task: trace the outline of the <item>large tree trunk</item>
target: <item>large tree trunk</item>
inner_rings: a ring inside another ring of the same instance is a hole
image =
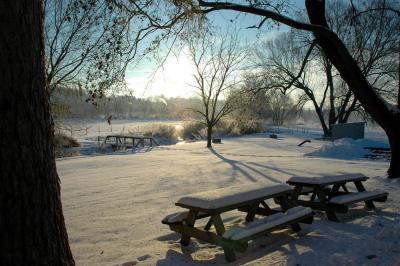
[[[207,126],[207,147],[210,148],[212,147],[212,126]]]
[[[331,131],[329,126],[329,129],[325,122],[324,115],[322,111],[319,107],[314,106],[319,120],[322,128],[323,129],[324,137],[326,137],[327,138],[331,136]]]
[[[0,8],[0,128],[0,214],[0,265],[74,265],[74,261],[69,247],[60,198],[60,183],[56,170],[53,146],[53,129],[49,109],[49,97],[46,84],[43,32],[43,23],[42,0],[22,0],[20,1],[0,1]]]
[[[328,120],[329,132],[331,135],[332,131],[332,125],[336,124],[336,115],[335,104],[334,85],[332,73],[332,65],[330,62],[326,62],[326,68],[327,80],[329,87],[329,113]]]
[[[356,97],[361,103],[365,109],[371,116],[385,131],[389,139],[392,151],[392,157],[390,166],[388,173],[390,178],[400,177],[400,164],[398,158],[398,154],[400,138],[400,115],[400,110],[394,106],[390,107],[378,94],[372,86],[368,82],[357,63],[349,53],[342,41],[334,34],[330,35],[314,32],[315,37],[329,59],[337,69]],[[325,1],[306,0],[306,5],[309,18],[311,23],[315,25],[319,25],[328,28],[325,16]]]
[[[311,98],[311,100],[313,104],[319,120],[324,133],[324,137],[329,137],[331,136],[331,132],[327,125],[326,126],[324,115],[322,110],[316,101],[315,97],[311,94],[306,92],[310,100]]]
[[[400,177],[400,123],[399,123],[394,127],[397,127],[393,130],[387,132],[391,149],[391,159],[390,166],[388,172],[389,177],[392,178]]]

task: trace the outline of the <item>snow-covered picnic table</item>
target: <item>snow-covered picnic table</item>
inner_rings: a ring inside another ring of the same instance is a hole
[[[294,231],[302,230],[297,222],[311,223],[313,219],[313,213],[310,208],[300,207],[289,209],[288,197],[291,195],[292,191],[291,187],[285,184],[268,185],[257,183],[253,183],[219,189],[188,195],[179,199],[175,204],[188,210],[168,215],[164,218],[162,222],[169,225],[172,230],[182,234],[181,245],[188,245],[192,237],[223,247],[227,261],[235,261],[235,251],[244,252],[248,246],[248,241],[257,236],[290,225]],[[237,227],[226,230],[220,214],[237,209],[247,213],[246,220],[248,222],[245,226]],[[194,227],[196,220],[204,218],[210,218],[204,229]],[[279,210],[270,208],[265,200],[272,199],[280,206]],[[256,214],[267,216],[259,220],[253,221]],[[211,226],[214,226],[216,233],[210,232]]]
[[[359,173],[354,174],[346,174],[334,176],[312,177],[303,177],[295,176],[290,178],[287,183],[294,186],[291,200],[297,205],[307,206],[317,210],[321,210],[326,212],[328,219],[337,222],[339,221],[335,213],[346,213],[348,210],[348,206],[354,203],[364,201],[367,208],[371,209],[375,208],[373,201],[385,202],[389,193],[381,191],[366,191],[366,190],[362,182],[368,180],[368,177]],[[352,192],[347,189],[347,183],[354,183],[357,191]],[[301,195],[307,196],[311,193],[311,197],[304,199],[298,199]]]
[[[238,204],[241,206],[246,205],[250,202],[257,201],[261,201],[264,199],[270,198],[291,193],[292,189],[291,187],[285,184],[267,185],[261,185],[258,183],[251,183],[253,184],[248,184],[229,187],[203,192],[193,194],[182,197],[175,204],[184,208],[193,209],[198,209],[198,210],[210,213],[215,212],[219,212],[223,209],[230,209],[228,210],[236,209]]]

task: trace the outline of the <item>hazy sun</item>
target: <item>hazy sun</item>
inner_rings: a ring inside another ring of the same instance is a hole
[[[127,76],[128,87],[133,90],[135,96],[140,97],[158,96],[163,95],[167,97],[190,97],[194,95],[194,89],[189,84],[194,84],[193,74],[195,69],[188,55],[188,48],[186,47],[180,51],[178,55],[169,55],[162,67],[160,67],[154,75],[154,70],[148,68],[147,71],[140,70],[134,71],[135,75]]]

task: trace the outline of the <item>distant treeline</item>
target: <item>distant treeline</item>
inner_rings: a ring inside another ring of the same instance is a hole
[[[162,96],[158,97],[140,98],[128,95],[117,95],[96,99],[95,104],[87,101],[89,95],[82,90],[70,89],[59,89],[54,92],[51,97],[53,115],[57,118],[103,118],[111,115],[115,118],[126,119],[130,118],[135,119],[175,119],[180,120],[193,118],[193,112],[189,109],[193,106],[199,104],[200,99],[192,98],[167,98]]]
[[[199,116],[192,110],[202,104],[200,98],[167,98],[162,96],[146,98],[139,98],[128,95],[117,95],[96,99],[95,104],[87,101],[89,95],[82,90],[62,88],[54,91],[51,97],[52,109],[53,116],[57,119],[106,119],[111,116],[115,119],[161,119],[184,120],[199,120]],[[290,111],[279,123],[276,123],[276,114],[281,115],[284,109],[271,106],[271,101],[274,97],[267,97],[264,102],[259,100],[265,97],[253,96],[259,101],[250,100],[241,95],[240,99],[235,104],[235,110],[229,115],[229,119],[239,120],[243,122],[248,121],[263,121],[278,125],[295,122],[303,122],[318,121],[314,111],[308,109],[298,110],[295,112]],[[280,104],[286,106],[293,106],[286,101]],[[233,100],[232,94],[228,98]]]

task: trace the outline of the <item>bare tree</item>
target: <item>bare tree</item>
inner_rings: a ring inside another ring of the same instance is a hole
[[[277,1],[247,1],[248,5],[233,2],[207,1],[199,0],[196,7],[192,5],[197,13],[206,14],[219,10],[231,10],[260,16],[260,22],[256,27],[261,27],[269,19],[282,23],[290,27],[310,32],[312,32],[318,44],[335,67],[364,108],[371,116],[384,130],[388,136],[392,154],[390,167],[388,173],[390,178],[400,177],[400,147],[400,96],[397,97],[397,102],[393,104],[389,102],[379,95],[378,91],[365,76],[360,66],[337,34],[330,29],[325,15],[325,1],[304,0],[307,11],[309,22],[305,23],[289,17],[285,15],[285,10],[278,5],[274,5]],[[355,16],[364,16],[382,10],[388,13],[400,14],[400,10],[397,2],[387,1],[383,1],[383,6],[378,9],[365,9],[357,10]]]
[[[298,91],[302,92],[298,95],[300,107],[310,101],[318,117],[325,136],[329,136],[329,127],[324,116],[324,111],[326,103],[327,93],[330,87],[330,83],[326,80],[325,84],[321,83],[321,79],[315,80],[315,76],[323,76],[316,65],[316,53],[312,53],[312,49],[315,47],[315,43],[300,45],[297,40],[296,32],[292,31],[281,35],[273,40],[263,43],[260,48],[256,50],[256,65],[260,72],[253,77],[264,80],[260,87],[254,89],[267,91],[279,91],[279,93],[284,95],[293,91]],[[321,91],[321,87],[325,87],[322,90],[322,97],[318,98],[318,92]],[[277,97],[274,92],[270,92],[273,96]]]
[[[129,33],[126,29],[129,22],[122,14],[118,14],[107,1],[96,1],[92,0],[88,1],[66,0],[45,0],[45,17],[46,71],[51,94],[56,88],[67,87],[84,87],[92,89],[94,87],[106,82],[107,86],[111,86],[123,77],[123,53],[127,53],[127,44],[123,35]]]
[[[318,117],[325,136],[330,136],[332,124],[347,122],[351,114],[355,112],[363,112],[359,102],[352,92],[343,81],[335,68],[322,50],[314,43],[311,35],[296,31],[292,31],[264,44],[257,52],[258,64],[263,70],[264,74],[271,82],[263,89],[278,88],[283,91],[289,90],[294,88],[303,92],[299,99],[303,103],[311,101]],[[400,33],[397,29],[400,25],[400,20],[394,20],[392,16],[368,16],[363,18],[362,27],[354,22],[352,6],[341,1],[330,2],[327,14],[329,23],[332,29],[344,40],[346,45],[359,63],[366,78],[373,84],[381,83],[380,90],[381,95],[391,102],[395,98],[396,70],[396,61],[397,57],[393,56],[394,48],[400,40]],[[379,7],[381,1],[371,1],[368,8]],[[318,77],[319,82],[315,83],[305,77],[314,76]]]
[[[268,100],[267,103],[268,109],[272,116],[273,125],[281,126],[287,121],[294,118],[298,112],[298,105],[294,104],[293,100],[290,95],[276,90],[271,90],[273,91],[268,91],[266,96]]]
[[[85,89],[89,94],[88,101],[96,102],[96,98],[105,96],[105,91],[114,91],[122,89],[126,86],[125,81],[125,73],[128,66],[133,67],[158,48],[162,40],[171,40],[170,45],[174,43],[178,33],[182,30],[182,26],[177,25],[177,18],[169,17],[162,21],[152,18],[157,14],[161,17],[167,12],[160,12],[164,8],[160,5],[151,9],[148,1],[89,0],[85,1],[77,0],[45,0],[45,31],[46,65],[47,80],[50,85],[50,93],[54,92],[57,88],[62,89],[63,87]],[[147,16],[141,11],[144,8],[154,16]],[[176,25],[173,31],[170,26],[173,21]],[[180,16],[181,22],[186,22],[186,19]]]
[[[231,116],[239,122],[245,123],[249,121],[259,122],[263,120],[271,119],[274,125],[283,125],[283,123],[295,117],[299,110],[299,105],[294,104],[294,102],[290,94],[281,92],[281,91],[272,89],[270,90],[265,90],[265,78],[255,73],[248,73],[243,76],[244,83],[241,89],[237,90],[230,94],[228,100],[233,106],[234,110]]]
[[[231,106],[228,101],[223,101],[222,98],[226,93],[237,85],[236,75],[240,69],[241,64],[244,58],[244,54],[240,49],[236,35],[232,35],[225,39],[214,39],[211,34],[207,32],[203,32],[199,37],[192,37],[188,38],[188,44],[190,52],[190,56],[195,66],[195,71],[194,78],[196,83],[192,86],[196,88],[201,99],[201,107],[195,110],[202,118],[202,122],[206,126],[207,132],[207,147],[211,147],[212,134],[214,126],[219,122],[221,118],[228,114],[231,110]]]
[[[258,122],[262,120],[266,120],[269,116],[268,107],[267,109],[268,100],[264,91],[255,91],[250,88],[252,88],[260,86],[256,79],[252,78],[252,76],[248,74],[243,76],[244,82],[240,89],[231,91],[228,96],[227,100],[231,105],[233,110],[230,114],[230,117],[237,121],[238,124],[254,123]]]

